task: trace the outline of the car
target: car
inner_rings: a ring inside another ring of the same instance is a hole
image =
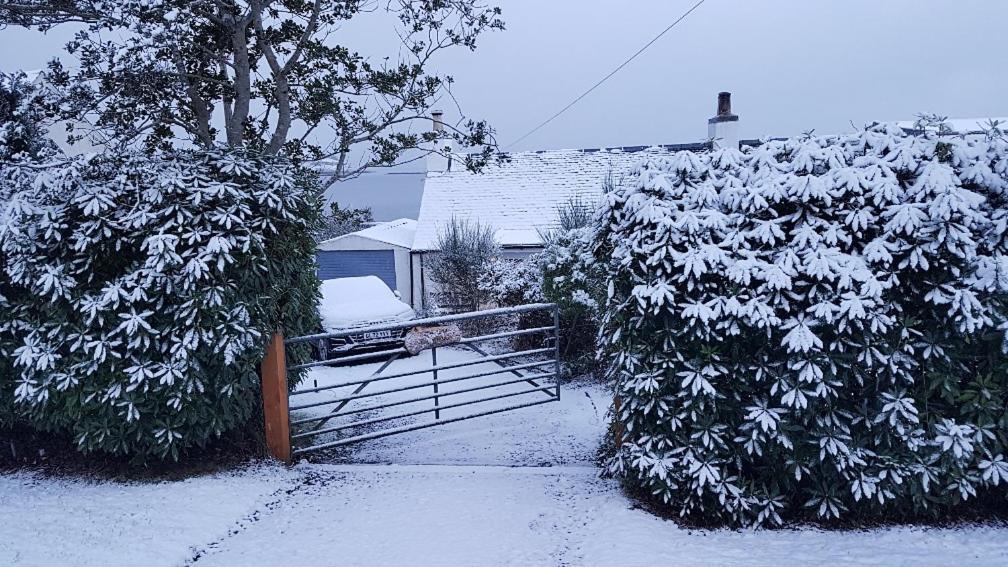
[[[416,312],[408,305],[377,276],[363,276],[324,280],[321,285],[320,312],[324,333],[408,321],[416,318]],[[377,350],[390,350],[401,346],[409,328],[389,330],[365,330],[342,337],[330,338],[324,346],[328,352],[322,353],[326,359]]]

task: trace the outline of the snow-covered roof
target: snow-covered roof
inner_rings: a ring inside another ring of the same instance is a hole
[[[577,149],[513,153],[487,165],[480,173],[473,173],[466,170],[427,174],[420,209],[413,249],[417,251],[436,250],[439,231],[454,217],[474,221],[493,227],[499,244],[506,247],[538,246],[542,244],[539,232],[556,226],[558,209],[573,199],[591,203],[596,201],[608,176],[617,182],[647,153],[667,155],[683,149],[702,149],[705,144],[684,144],[680,145],[581,150]]]
[[[417,227],[417,221],[413,219],[402,218],[376,224],[367,228],[322,242],[320,246],[328,242],[334,242],[352,236],[364,238],[406,248],[412,248]]]
[[[992,118],[962,118],[948,119],[944,121],[951,129],[953,133],[963,134],[978,133],[988,129],[991,120],[998,121],[999,127],[1002,131],[1008,127],[1008,117],[994,117]],[[898,127],[908,130],[912,130],[917,128],[916,120],[906,120],[897,122]]]

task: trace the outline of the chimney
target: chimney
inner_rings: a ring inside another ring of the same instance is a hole
[[[444,137],[444,132],[443,111],[434,109],[431,113],[432,126],[432,130],[437,137],[433,143],[431,150],[427,157],[427,172],[445,172],[450,171],[452,163],[451,156],[453,150],[451,137]]]
[[[708,120],[708,137],[713,139],[716,146],[738,148],[739,144],[738,123],[739,117],[731,112],[731,93],[727,92],[720,92],[718,95],[717,114]]]

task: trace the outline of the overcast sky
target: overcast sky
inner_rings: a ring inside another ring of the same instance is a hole
[[[1008,70],[1004,34],[1008,16],[1008,2],[989,0],[709,0],[612,79],[549,125],[510,150],[633,145],[700,141],[706,137],[706,120],[714,113],[717,91],[731,91],[742,138],[793,134],[814,128],[819,133],[839,132],[865,122],[910,119],[918,112],[937,112],[953,117],[1008,116]],[[508,30],[485,35],[475,53],[456,52],[440,59],[439,67],[455,77],[454,93],[466,115],[491,121],[502,149],[548,117],[619,64],[691,6],[696,0],[500,0]],[[46,38],[11,28],[0,32],[0,69],[37,68],[58,52],[68,33],[54,31]],[[365,53],[394,55],[398,45],[385,20],[375,15],[346,28],[346,44]],[[356,201],[357,186],[345,187],[346,199]],[[443,109],[452,117],[455,106],[446,102]]]

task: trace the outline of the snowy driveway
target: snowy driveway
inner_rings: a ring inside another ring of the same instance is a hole
[[[614,481],[601,479],[591,461],[605,428],[606,391],[598,385],[581,382],[566,386],[559,402],[371,441],[328,456],[330,463],[301,463],[291,468],[268,464],[177,482],[147,483],[94,482],[73,478],[47,478],[30,473],[0,474],[0,565],[35,566],[68,565],[218,566],[299,565],[341,566],[445,565],[614,566],[695,565],[803,565],[833,563],[848,565],[1008,565],[1008,528],[917,529],[905,528],[857,532],[789,531],[689,531],[633,507]],[[311,380],[343,380],[356,369],[324,369]],[[418,359],[408,359],[399,365],[421,364]]]
[[[303,471],[313,477],[310,484],[203,555],[196,565],[286,565],[379,566],[416,565],[475,566],[558,566],[755,565],[763,566],[835,564],[852,565],[1008,565],[1008,529],[934,530],[899,529],[850,533],[825,532],[813,530],[772,532],[688,531],[632,507],[613,482],[598,479],[594,467],[523,467],[319,465]]]
[[[563,385],[560,401],[381,438],[324,453],[323,461],[349,463],[500,465],[507,466],[592,465],[605,428],[605,413],[609,404],[609,396],[603,386],[583,381]],[[441,405],[452,404],[503,394],[528,391],[532,388],[524,382],[480,391],[452,394],[458,390],[517,380],[492,362],[440,371],[439,380],[449,380],[460,375],[496,371],[502,373],[441,385]],[[306,388],[346,383],[368,377],[382,366],[376,362],[365,365],[315,368],[301,385]],[[443,419],[518,403],[550,398],[541,391],[518,396],[440,411]],[[352,401],[344,411],[431,395],[432,391],[427,387]],[[383,371],[385,375],[428,369],[431,365],[430,350],[415,356],[398,360]],[[430,382],[430,373],[371,383],[362,393],[371,393]],[[478,361],[481,357],[463,348],[438,348],[438,365]],[[352,394],[353,386],[292,397],[292,405],[310,403]],[[434,407],[432,399],[385,409],[389,415]],[[332,406],[324,406],[292,413],[294,419],[325,415]],[[431,414],[380,424],[383,428],[431,420]],[[314,438],[312,443],[322,443],[336,439],[335,433]],[[355,415],[359,418],[374,418],[373,413]],[[364,431],[351,430],[344,435],[354,435]]]
[[[278,565],[352,567],[415,565],[643,566],[670,565],[1008,565],[1008,529],[987,527],[947,530],[906,528],[844,533],[813,530],[767,532],[729,531],[689,531],[633,508],[613,482],[599,479],[594,468],[577,466],[526,467],[421,465],[301,465],[291,468],[264,466],[180,482],[149,484],[93,483],[73,479],[53,480],[23,474],[0,476],[0,565],[274,566]]]

